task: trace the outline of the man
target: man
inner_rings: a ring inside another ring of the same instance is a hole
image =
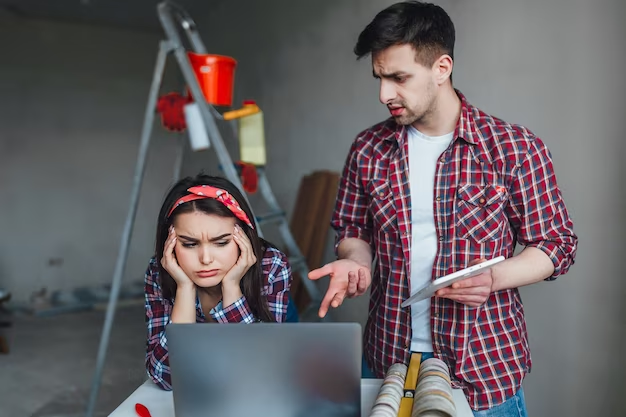
[[[380,80],[380,101],[387,106],[392,117],[360,133],[352,144],[341,179],[332,225],[337,232],[337,261],[309,273],[310,280],[330,275],[330,284],[318,314],[324,316],[330,306],[338,307],[346,297],[362,295],[371,284],[369,313],[364,336],[364,356],[375,377],[382,377],[394,362],[408,363],[412,351],[443,359],[449,366],[455,388],[462,388],[476,416],[526,416],[521,382],[532,367],[522,302],[517,288],[565,274],[573,263],[578,240],[557,183],[549,151],[540,139],[523,126],[509,124],[472,106],[452,84],[453,55],[455,31],[449,16],[439,6],[417,2],[403,2],[391,6],[379,13],[360,35],[354,51],[359,59],[371,53],[374,78]],[[438,291],[435,297],[402,309],[401,303],[433,279],[500,255],[508,259],[485,272]],[[514,257],[517,242],[526,248]]]

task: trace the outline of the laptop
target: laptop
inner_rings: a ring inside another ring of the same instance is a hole
[[[362,353],[361,326],[357,323],[301,323],[209,324],[168,324],[166,332],[172,381],[175,416],[182,417],[361,417],[361,361]]]

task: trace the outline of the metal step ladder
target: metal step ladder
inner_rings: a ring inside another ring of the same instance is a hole
[[[155,111],[166,62],[168,55],[174,54],[186,83],[193,97],[204,97],[187,56],[188,51],[183,44],[179,32],[180,28],[186,33],[193,52],[203,55],[207,52],[192,18],[179,6],[169,1],[158,3],[157,11],[167,39],[160,42],[146,109],[145,113],[128,214],[125,222],[102,333],[99,346],[95,373],[88,403],[86,417],[92,417],[101,383],[103,369],[117,302],[128,254],[131,236],[138,205],[140,192],[155,115]],[[276,224],[289,255],[292,271],[298,272],[311,300],[305,315],[318,308],[322,299],[321,293],[314,283],[308,279],[308,266],[290,230],[285,213],[278,204],[263,168],[258,167],[258,188],[269,209],[268,213],[261,215],[255,215],[255,223],[259,235],[263,237],[261,225]],[[196,101],[212,146],[215,150],[225,177],[238,187],[249,204],[249,198],[244,190],[234,163],[225,146],[216,122],[225,118],[203,98]],[[182,156],[179,151],[175,163],[174,179],[178,179],[180,175]]]
[[[308,309],[318,308],[321,301],[321,294],[312,281],[307,279],[309,271],[305,258],[302,254],[290,230],[286,215],[280,206],[274,195],[271,187],[266,175],[264,168],[258,167],[257,169],[259,190],[270,210],[268,213],[261,215],[255,215],[256,223],[260,226],[271,224],[277,224],[278,229],[285,245],[289,252],[289,261],[292,271],[296,271],[299,273],[312,301]]]

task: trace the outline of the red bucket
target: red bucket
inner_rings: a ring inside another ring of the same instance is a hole
[[[235,67],[237,63],[235,59],[227,56],[204,54],[197,54],[193,52],[187,52],[188,57],[195,74],[200,87],[207,102],[217,106],[231,106],[233,98]]]

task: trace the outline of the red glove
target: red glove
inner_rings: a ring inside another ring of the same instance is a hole
[[[185,97],[178,93],[173,92],[160,97],[157,103],[156,111],[161,114],[161,121],[166,130],[180,132],[186,130],[186,123],[184,113],[184,106],[193,101],[190,96]]]
[[[240,176],[244,190],[249,193],[256,193],[258,186],[258,175],[254,164],[239,161],[235,164],[240,168]]]

